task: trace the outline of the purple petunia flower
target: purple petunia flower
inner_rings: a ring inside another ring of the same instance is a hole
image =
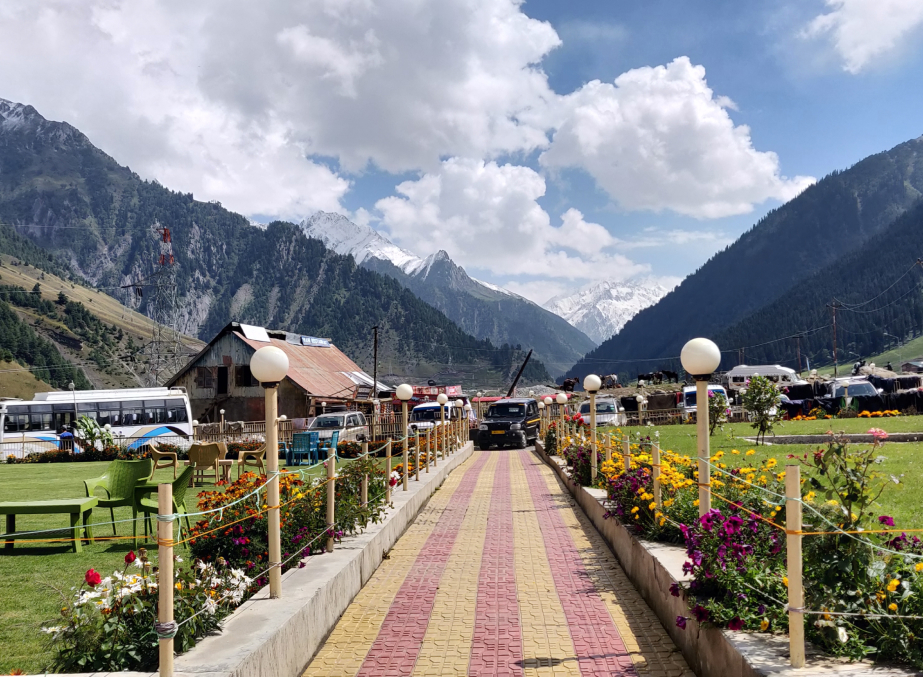
[[[735,616],[728,624],[728,628],[733,631],[739,631],[743,629],[744,625],[743,621],[738,617]]]
[[[766,611],[766,608],[764,604],[760,604],[757,609],[758,614],[760,615],[764,615]]]
[[[675,582],[671,584],[669,589],[672,596],[677,597],[681,596],[680,595],[680,589],[677,583],[675,583]]]
[[[709,616],[709,611],[700,605],[696,605],[692,610],[692,612],[698,622],[702,623],[708,620]]]
[[[676,619],[676,626],[680,628],[681,629],[686,629],[687,622],[687,618],[683,616],[677,616]]]
[[[883,515],[878,518],[879,522],[884,525],[889,526],[894,526],[895,524],[893,519],[891,516]]]

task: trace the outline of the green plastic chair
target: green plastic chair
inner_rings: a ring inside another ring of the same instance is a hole
[[[116,460],[111,462],[103,476],[84,481],[87,497],[93,496],[96,488],[101,488],[105,490],[108,498],[99,498],[97,507],[110,509],[111,520],[113,524],[113,535],[117,535],[114,516],[114,507],[132,507],[132,517],[137,518],[134,493],[135,486],[151,477],[153,473],[153,459],[144,459],[134,461]]]
[[[190,529],[190,525],[185,504],[186,495],[190,487],[190,481],[195,470],[194,466],[188,466],[172,483],[172,490],[173,512],[184,517],[186,525],[186,534]],[[149,527],[151,535],[155,533],[149,516],[159,514],[158,499],[154,498],[144,498],[141,494],[156,494],[157,489],[155,485],[139,487],[137,494],[136,510],[144,514],[145,520],[145,537],[147,537]],[[137,532],[137,521],[133,525],[134,546],[136,550],[138,545]],[[183,528],[180,523],[180,540],[182,540]]]

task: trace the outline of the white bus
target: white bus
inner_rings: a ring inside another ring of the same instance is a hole
[[[164,436],[183,439],[189,438],[193,432],[190,406],[185,388],[145,388],[37,393],[33,400],[9,399],[0,400],[0,446],[3,450],[3,458],[11,454],[17,456],[60,448],[62,431],[72,432],[77,419],[87,415],[102,427],[109,425],[116,440],[124,439],[130,448],[142,446],[150,439]],[[79,451],[79,439],[75,439],[75,451]]]

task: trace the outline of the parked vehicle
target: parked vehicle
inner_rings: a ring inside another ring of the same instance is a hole
[[[683,418],[688,419],[697,412],[697,393],[696,386],[688,386],[683,388],[683,398],[682,402],[683,408]],[[727,392],[723,386],[719,385],[708,384],[708,391],[723,395],[728,403],[731,403]]]
[[[539,425],[540,419],[537,400],[529,398],[506,398],[490,404],[486,411],[478,428],[477,439],[478,448],[484,450],[496,445],[500,447],[511,446],[522,448],[535,441],[539,434]]]
[[[440,404],[433,402],[418,405],[410,412],[408,425],[411,432],[418,431],[422,433],[441,424],[442,418],[442,414]],[[447,422],[465,417],[465,411],[455,406],[453,400],[445,405],[445,421]]]
[[[307,431],[319,433],[319,439],[323,440],[331,438],[334,431],[339,431],[338,441],[349,441],[362,442],[368,439],[369,433],[369,426],[363,413],[355,411],[347,411],[322,414],[314,419],[308,426]]]
[[[619,400],[615,398],[596,398],[596,423],[597,427],[604,426],[616,426],[627,425],[627,413]],[[590,420],[591,409],[589,401],[584,401],[579,408],[579,413],[588,424]]]
[[[756,375],[766,377],[771,381],[781,387],[793,385],[799,383],[805,383],[793,369],[777,365],[739,365],[728,371],[726,375],[729,390],[738,390],[745,387],[748,380]]]
[[[101,427],[109,426],[109,430],[115,438],[131,439],[130,448],[146,445],[147,440],[162,437],[185,439],[192,435],[192,422],[189,402],[185,388],[145,388],[37,393],[32,401],[17,399],[0,400],[0,442],[20,444],[22,453],[40,452],[61,447],[61,432],[74,441],[75,451],[80,452],[80,439],[75,439],[72,433],[77,419],[85,416],[95,421]]]

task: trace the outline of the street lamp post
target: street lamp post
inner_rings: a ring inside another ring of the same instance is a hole
[[[598,470],[597,447],[596,412],[596,395],[601,386],[601,378],[593,373],[585,377],[583,385],[585,390],[589,393],[590,401],[591,452],[591,480],[595,482]]]
[[[477,401],[477,418],[479,424],[481,420],[481,399],[483,396],[483,392],[479,391],[476,393]]]
[[[720,350],[714,342],[704,338],[695,338],[686,343],[681,352],[681,363],[686,372],[693,376],[696,382],[696,410],[698,449],[699,515],[703,516],[711,509],[710,492],[710,455],[708,409],[708,383],[712,374],[720,364],[721,358]]]
[[[278,385],[285,377],[290,364],[285,352],[278,347],[269,345],[256,350],[250,360],[251,374],[258,380],[264,389],[265,397],[265,436],[267,467],[267,496],[269,532],[269,566],[270,598],[277,598],[281,596],[281,554],[280,515],[279,509],[280,501],[278,462],[278,431],[277,427],[278,405]],[[330,511],[333,505],[328,491],[328,522],[332,522]]]
[[[441,431],[440,438],[443,457],[445,460],[447,452],[447,439],[445,417],[445,406],[448,402],[448,396],[444,393],[440,393],[437,397],[437,402],[440,406],[441,418],[441,426],[440,424]]]
[[[552,411],[551,406],[554,402],[553,398],[549,396],[545,396],[542,401],[545,407],[546,411],[545,421],[546,431],[550,426],[551,421],[552,417]]]
[[[567,396],[563,393],[558,393],[555,398],[557,403],[559,406],[560,419],[559,428],[557,436],[557,454],[562,457],[564,428],[565,406],[568,400]]]
[[[539,401],[538,406],[540,418],[540,436],[544,441],[545,425],[545,412],[546,406],[544,401]]]
[[[220,429],[221,433],[224,433],[225,427],[225,411],[226,410],[223,409],[219,410],[220,418]]]
[[[401,400],[404,441],[403,442],[403,490],[408,492],[409,472],[409,441],[408,414],[408,401],[413,397],[413,389],[410,385],[405,383],[398,386],[396,390],[397,397]]]
[[[464,403],[461,399],[457,399],[454,403],[456,410],[460,413],[456,421],[455,429],[456,443],[456,450],[459,449],[462,442],[462,431],[464,427],[461,417],[463,410]]]
[[[470,429],[471,431],[471,425],[470,418],[472,410],[472,407],[470,403],[466,403],[464,406],[465,418],[468,435],[464,441],[466,443],[468,442],[471,436]]]

